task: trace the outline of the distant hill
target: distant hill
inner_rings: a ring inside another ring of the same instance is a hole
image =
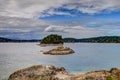
[[[0,42],[40,42],[40,40],[19,40],[11,39],[0,37]]]
[[[65,38],[64,37],[63,42],[70,42],[68,43],[74,42],[72,43],[78,42],[91,43],[120,43],[120,36],[103,36],[101,37],[86,38],[81,39],[71,38]],[[35,40],[37,39],[31,40],[19,40],[4,38],[0,37],[0,42],[39,42],[42,40]],[[46,40],[45,39],[45,41],[46,41]]]
[[[62,41],[67,42],[84,42],[97,43],[120,43],[120,36],[101,36],[103,37],[99,37],[87,38],[80,39],[70,38],[64,38],[64,40]]]

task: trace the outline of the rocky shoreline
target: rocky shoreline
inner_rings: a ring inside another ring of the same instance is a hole
[[[120,69],[116,68],[113,68],[108,71],[107,70],[103,70],[88,72],[84,74],[70,74],[66,71],[64,67],[56,67],[52,65],[37,65],[35,66],[30,67],[23,69],[19,70],[13,73],[9,76],[8,80],[120,80]]]
[[[68,77],[68,74],[66,70],[62,67],[59,68],[51,65],[38,65],[30,67],[23,69],[19,70],[10,75],[8,80],[56,80],[66,78]]]
[[[63,55],[70,54],[74,53],[74,51],[68,47],[58,46],[57,48],[47,51],[43,52],[43,54],[58,55]]]

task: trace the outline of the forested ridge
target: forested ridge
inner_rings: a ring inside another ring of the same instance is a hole
[[[0,37],[0,42],[39,42],[47,44],[63,44],[63,42],[71,42],[69,43],[74,42],[82,42],[97,43],[120,43],[120,36],[104,36],[100,37],[86,38],[79,39],[73,38],[62,38],[62,36],[58,35],[48,35],[48,36],[41,40],[41,39],[26,40],[12,39]]]

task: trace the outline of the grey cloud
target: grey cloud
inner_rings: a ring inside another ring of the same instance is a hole
[[[84,1],[81,0],[77,2],[76,0],[75,1],[73,4],[72,2],[69,4],[65,6],[64,7],[64,8],[71,9],[75,9],[83,13],[93,14],[98,13],[102,13],[102,11],[109,12],[113,11],[120,10],[120,0],[108,0],[110,1],[106,0],[82,0]]]
[[[24,27],[22,26],[27,27],[34,27],[38,26],[47,25],[48,23],[41,20],[30,19],[24,18],[10,17],[0,17],[0,24],[5,24],[15,26]],[[0,25],[1,28],[3,26],[1,25]]]
[[[71,15],[71,14],[67,12],[66,12],[57,11],[53,10],[61,7],[67,8],[65,9],[70,9],[70,10],[74,9],[83,13],[93,14],[98,13],[102,13],[103,11],[108,12],[120,10],[120,0],[73,0],[75,1],[71,0],[48,0],[50,1],[42,0],[0,0],[0,14],[1,16],[18,17],[30,18],[43,17],[52,15],[56,14],[61,15]],[[42,14],[42,13],[47,10],[48,10],[46,14]],[[64,6],[65,5],[67,6]]]
[[[102,34],[105,32],[103,30],[99,30],[92,28],[90,28],[82,26],[78,25],[80,26],[61,26],[51,25],[46,28],[45,29],[46,32],[59,32],[64,33],[69,35],[70,33],[71,35],[71,37],[81,37],[92,36],[96,36],[97,34],[97,36]],[[78,34],[80,35],[75,35]],[[73,34],[74,34],[74,35],[73,36]]]
[[[8,1],[4,0],[0,0],[1,5],[0,6],[1,7],[3,8],[1,10],[0,8],[0,12],[2,16],[17,17],[34,18],[33,17],[39,16],[39,14],[45,10],[49,9],[50,8],[54,8],[55,6],[55,8],[59,7],[63,4],[67,2],[67,0],[66,1],[64,0],[59,1],[53,0],[46,1],[44,0],[6,0]],[[7,3],[8,4],[5,3],[6,1]]]
[[[36,30],[38,30],[42,32],[44,29],[44,28],[48,27],[49,23],[46,22],[41,20],[28,19],[24,18],[9,17],[0,17],[0,31],[4,31],[15,32],[30,32]]]
[[[29,39],[37,39],[49,34],[53,33],[62,34],[65,38],[67,34],[68,37],[76,37],[74,38],[78,37],[81,38],[79,37],[84,37],[93,36],[100,35],[104,33],[102,30],[97,30],[93,28],[85,27],[81,25],[80,24],[76,26],[77,25],[70,25],[64,24],[60,25],[60,24],[58,25],[53,23],[49,23],[41,20],[40,21],[38,20],[22,18],[10,17],[0,17],[0,36],[2,37],[15,38],[19,39],[17,38],[26,39],[24,38]],[[78,34],[80,35],[75,35]]]

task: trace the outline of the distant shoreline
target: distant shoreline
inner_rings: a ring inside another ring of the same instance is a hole
[[[64,45],[66,43],[70,44],[68,43],[72,44],[81,43],[94,43],[92,44],[96,43],[100,43],[101,44],[106,42],[73,42],[75,43],[71,42],[64,42]],[[40,43],[39,45],[40,42],[0,42],[1,43],[37,43],[39,44],[36,44],[40,46]],[[60,44],[45,44],[47,45],[43,45],[43,48],[45,46],[58,46]],[[110,43],[105,43],[108,44],[120,44],[120,43],[116,43],[108,42]],[[42,46],[41,46],[41,47],[42,47]]]
[[[103,37],[99,37],[85,38],[80,39],[72,38],[63,38],[63,42],[66,43],[120,43],[120,36],[101,36]],[[12,42],[16,43],[20,42],[18,43],[27,42],[41,42],[41,39],[37,39],[27,40],[19,40],[11,39],[0,37],[0,43],[5,43]],[[49,44],[44,44],[47,45]],[[51,45],[53,45],[52,43]],[[55,43],[54,45],[56,45]],[[57,45],[58,45],[58,44],[57,43]]]
[[[73,42],[75,43],[69,42],[64,42],[64,45],[66,43],[70,44],[68,43],[72,44],[81,43],[87,43],[85,44],[89,43],[88,44],[90,43],[95,44],[99,43],[97,44],[105,44],[103,43],[108,44],[120,44],[120,43],[111,43],[113,42],[109,43],[101,42],[102,43],[98,42],[100,43],[96,42]],[[0,42],[1,43],[37,43],[39,44],[36,44],[40,46],[39,42]],[[51,46],[58,46],[60,44],[52,44],[50,45],[44,45],[40,47]]]

